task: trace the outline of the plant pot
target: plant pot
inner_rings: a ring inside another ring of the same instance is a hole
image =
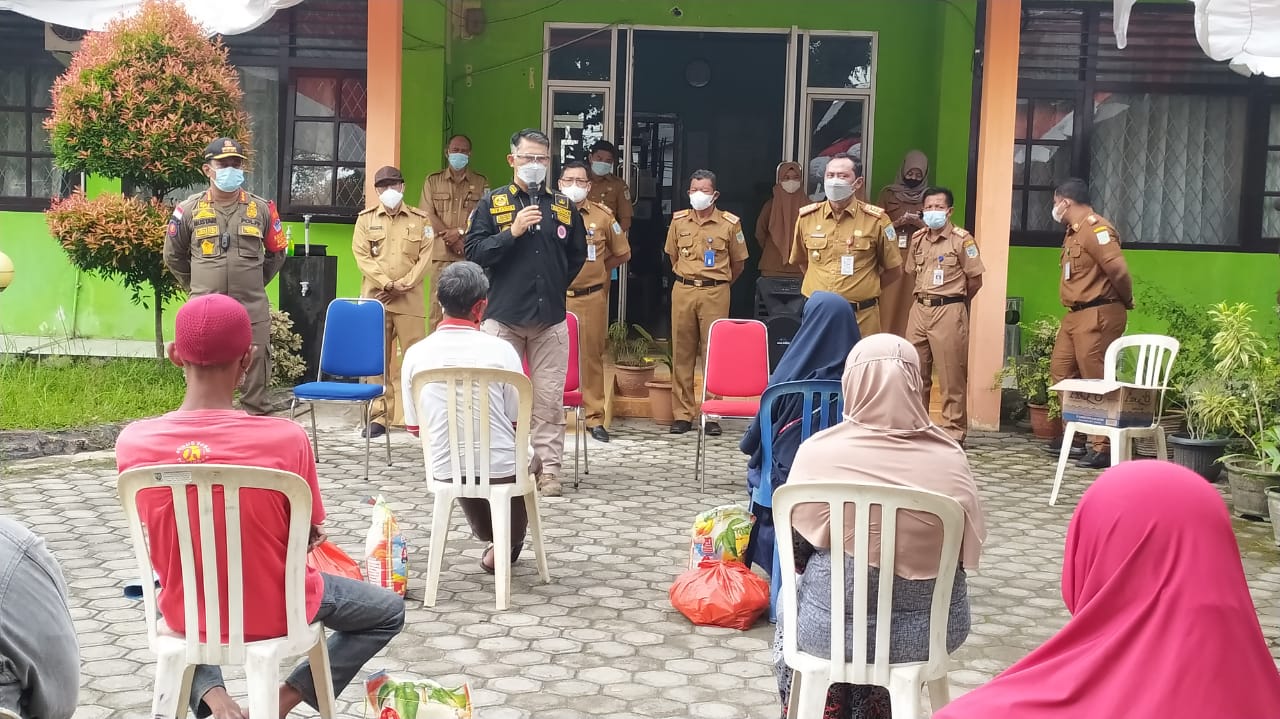
[[[1179,411],[1171,411],[1163,414],[1158,424],[1164,429],[1164,433],[1167,439],[1174,434],[1184,432],[1185,414]],[[1143,437],[1134,440],[1134,454],[1145,457],[1157,457],[1157,450],[1155,440],[1149,437]]]
[[[1047,405],[1028,404],[1032,433],[1036,438],[1048,440],[1052,440],[1063,435],[1064,427],[1060,418],[1049,419]]]
[[[1272,524],[1273,530],[1273,538],[1276,545],[1280,547],[1280,489],[1274,488],[1269,488],[1266,492],[1269,518]]]
[[[615,381],[618,392],[622,397],[639,398],[644,398],[648,396],[648,391],[645,384],[653,379],[654,367],[650,365],[645,367],[615,366]]]
[[[1167,436],[1167,441],[1171,448],[1171,462],[1192,470],[1208,481],[1215,482],[1220,478],[1223,466],[1220,460],[1230,439],[1193,439],[1182,433],[1172,433]]]
[[[1238,516],[1250,519],[1269,520],[1267,490],[1271,488],[1280,488],[1280,473],[1271,472],[1261,469],[1257,462],[1249,460],[1229,460],[1225,463],[1231,495],[1232,511]]]
[[[650,414],[653,421],[660,426],[670,426],[674,420],[672,398],[672,383],[665,381],[654,380],[645,383],[648,393]]]

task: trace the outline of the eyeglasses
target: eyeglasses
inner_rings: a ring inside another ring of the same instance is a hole
[[[586,179],[570,178],[562,178],[560,182],[567,184],[572,184],[581,187],[588,187],[590,184],[590,180]]]
[[[516,154],[513,157],[523,163],[532,163],[545,164],[550,160],[550,156],[544,155]]]

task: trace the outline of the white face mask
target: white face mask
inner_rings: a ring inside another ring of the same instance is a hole
[[[401,204],[403,197],[403,193],[393,188],[388,187],[379,194],[379,199],[386,208],[393,209]]]
[[[922,218],[925,224],[931,229],[937,230],[942,228],[945,224],[947,220],[947,215],[945,210],[924,210],[922,213]]]
[[[1060,205],[1055,203],[1051,209],[1051,215],[1054,221],[1062,224],[1066,208]]]
[[[781,189],[788,193],[795,193],[800,187],[802,183],[798,180],[784,180],[780,182]]]
[[[586,198],[588,193],[588,189],[575,184],[567,187],[561,187],[561,192],[569,198],[573,203],[578,204],[583,202]]]
[[[713,195],[701,191],[697,191],[689,195],[689,200],[692,208],[699,211],[705,210],[713,205]]]
[[[547,172],[547,166],[537,163],[528,163],[519,167],[516,172],[518,178],[527,185],[531,185],[541,183],[545,180]]]
[[[853,195],[854,191],[853,185],[845,180],[837,178],[828,178],[824,180],[824,191],[828,200],[836,202],[840,202],[847,199]]]

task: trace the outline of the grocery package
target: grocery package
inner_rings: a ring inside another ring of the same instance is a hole
[[[736,504],[728,504],[705,511],[696,516],[693,526],[689,566],[693,567],[706,557],[729,561],[741,561],[747,546],[754,518],[747,510]]]
[[[769,607],[770,589],[768,582],[754,573],[739,561],[725,561],[707,557],[700,561],[697,567],[687,570],[675,580],[669,591],[669,598],[674,608],[697,625],[726,627],[742,630],[749,629]]]
[[[407,584],[407,546],[393,514],[381,495],[372,501],[371,524],[365,546],[365,575],[368,582],[396,592],[401,596],[405,595]]]
[[[473,710],[469,688],[466,684],[452,689],[444,687],[433,681],[380,671],[366,678],[365,689],[368,705],[376,719],[473,719]]]
[[[307,565],[323,573],[332,575],[345,577],[359,581],[364,580],[359,564],[341,549],[329,540],[325,540],[312,549],[307,558]]]

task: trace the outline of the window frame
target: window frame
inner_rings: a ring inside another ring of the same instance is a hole
[[[343,84],[349,80],[357,80],[363,84],[367,96],[367,73],[347,69],[341,70],[312,68],[302,69],[290,73],[288,85],[281,83],[287,100],[280,113],[284,124],[279,162],[280,172],[279,196],[277,204],[283,214],[300,217],[305,214],[326,219],[346,218],[352,221],[364,207],[350,208],[334,204],[322,205],[307,205],[293,202],[291,181],[294,167],[320,167],[332,169],[334,181],[329,196],[336,202],[338,189],[338,169],[354,167],[365,170],[368,162],[356,163],[339,159],[339,147],[341,140],[341,125],[357,121],[361,122],[367,131],[367,98],[365,118],[345,117],[341,115],[341,96]],[[294,158],[294,136],[297,122],[328,122],[333,128],[333,159],[329,161],[299,161]],[[337,81],[334,114],[330,117],[297,115],[296,96],[298,81],[305,78],[333,79]]]
[[[42,68],[54,70],[56,75],[60,75],[64,69],[54,58],[43,53],[44,57],[32,58],[7,57],[3,59],[6,68],[23,72],[24,105],[0,105],[0,111],[24,114],[24,133],[25,151],[0,150],[0,157],[9,158],[18,157],[24,159],[26,195],[0,195],[0,211],[43,211],[47,209],[54,196],[33,195],[34,160],[39,159],[51,159],[54,155],[48,147],[37,149],[32,145],[32,133],[35,128],[35,122],[41,121],[51,113],[51,98],[42,106],[35,106],[32,97],[35,70]],[[57,196],[67,196],[76,185],[75,180],[79,173],[63,172]]]

